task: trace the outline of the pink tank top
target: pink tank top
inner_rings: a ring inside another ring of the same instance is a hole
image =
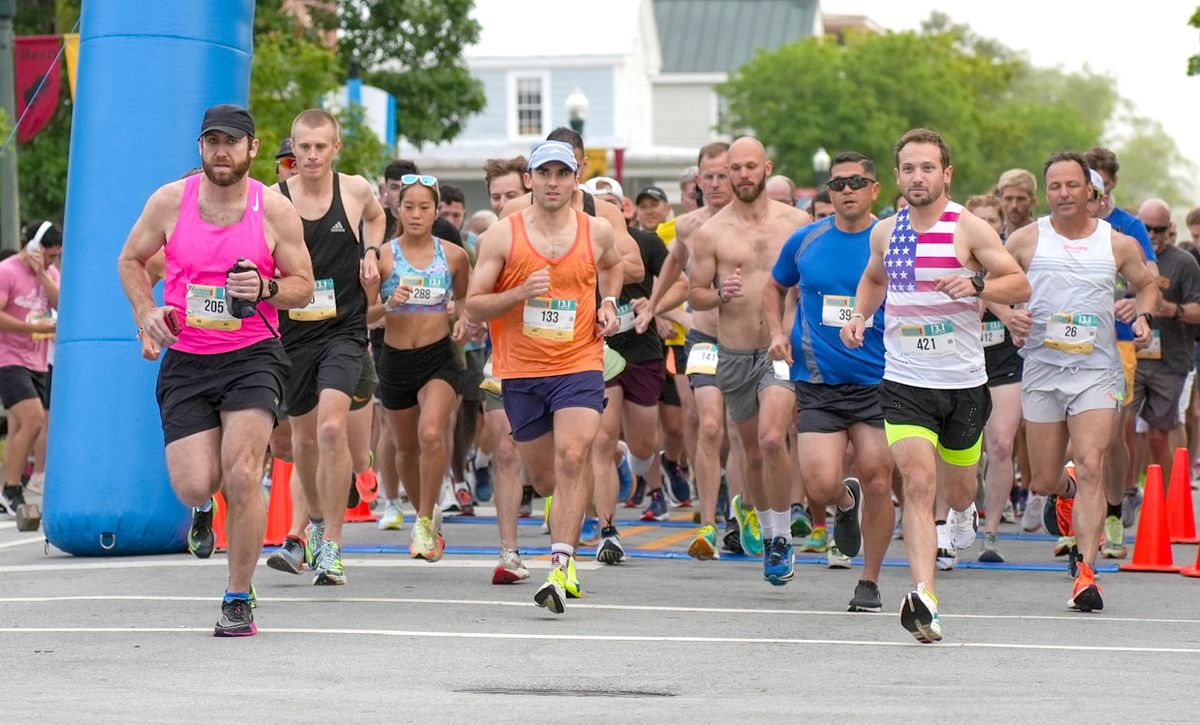
[[[165,247],[166,267],[163,302],[177,310],[182,326],[179,340],[171,349],[194,354],[218,354],[244,348],[274,336],[263,322],[263,315],[273,328],[278,328],[277,309],[268,302],[259,302],[257,315],[242,319],[232,318],[224,292],[227,272],[240,257],[253,262],[266,280],[275,276],[275,263],[264,234],[264,186],[259,182],[250,178],[246,208],[241,220],[230,226],[215,226],[200,218],[198,196],[202,174],[194,174],[186,179],[177,224]]]

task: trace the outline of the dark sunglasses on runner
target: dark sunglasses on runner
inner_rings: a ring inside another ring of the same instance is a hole
[[[285,156],[277,159],[277,164],[283,168],[289,170],[294,168],[297,162],[296,157],[289,157]]]
[[[827,182],[827,186],[831,191],[839,192],[844,190],[848,186],[855,191],[860,190],[875,182],[875,179],[858,175],[844,178],[840,177],[831,179]]]

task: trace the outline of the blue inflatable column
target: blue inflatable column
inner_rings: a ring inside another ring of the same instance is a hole
[[[196,140],[205,108],[220,103],[247,104],[251,68],[254,0],[87,0],[82,6],[80,57],[70,153],[63,265],[43,524],[49,542],[74,555],[135,555],[183,551],[190,515],[170,489],[155,393],[157,365],[142,360],[134,321],[115,268],[119,252],[152,191],[200,164]]]

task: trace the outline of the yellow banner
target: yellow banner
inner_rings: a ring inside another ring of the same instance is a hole
[[[77,73],[79,50],[79,34],[65,34],[63,37],[65,48],[64,54],[66,59],[70,92],[73,102],[75,95],[76,77]]]
[[[588,171],[585,177],[581,179],[581,182],[597,176],[608,176],[608,166],[607,161],[608,153],[608,149],[604,148],[588,148],[585,152],[588,165]]]

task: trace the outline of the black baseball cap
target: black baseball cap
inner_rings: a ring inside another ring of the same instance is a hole
[[[635,199],[635,203],[638,203],[644,197],[649,196],[660,202],[667,202],[669,201],[666,193],[659,187],[653,185],[645,187],[639,191]]]
[[[282,139],[278,153],[274,156],[276,160],[286,157],[295,157],[292,144],[292,139],[290,137]]]
[[[247,110],[234,104],[221,104],[210,107],[205,111],[200,137],[211,131],[220,131],[239,139],[245,136],[255,137],[255,122]]]

